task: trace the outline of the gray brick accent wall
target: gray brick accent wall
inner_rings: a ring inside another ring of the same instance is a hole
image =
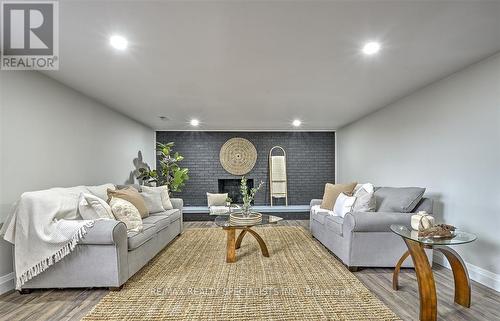
[[[270,149],[276,145],[280,145],[286,150],[287,156],[288,193],[289,205],[301,205],[308,204],[312,198],[322,198],[325,183],[335,181],[335,132],[202,132],[196,131],[189,132],[157,131],[157,141],[164,143],[173,141],[176,145],[175,149],[185,157],[181,164],[190,169],[190,179],[182,191],[174,195],[183,198],[186,206],[207,206],[206,192],[216,193],[218,189],[218,179],[239,178],[223,170],[219,160],[220,147],[229,139],[235,137],[246,138],[254,144],[258,153],[257,161],[253,170],[245,176],[255,180],[255,185],[261,180],[265,182],[255,201],[255,205],[269,205],[269,174],[268,157]]]

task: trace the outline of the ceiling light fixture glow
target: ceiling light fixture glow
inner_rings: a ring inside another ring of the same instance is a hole
[[[295,119],[292,123],[292,124],[294,127],[298,127],[301,126],[302,122],[298,119]]]
[[[195,127],[199,126],[199,120],[195,119],[193,119],[190,121],[190,125]]]
[[[381,44],[378,42],[368,42],[363,46],[362,51],[365,55],[372,55],[377,54],[380,50],[381,48]]]
[[[121,36],[117,35],[114,35],[110,37],[110,43],[112,47],[119,50],[123,50],[127,49],[128,45],[128,43],[127,39]]]

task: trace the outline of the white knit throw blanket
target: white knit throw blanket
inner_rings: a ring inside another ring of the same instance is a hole
[[[81,192],[89,193],[88,187],[81,186],[70,188],[57,188],[40,191],[24,193],[16,205],[12,213],[5,223],[0,234],[4,235],[5,240],[15,245],[15,257],[16,289],[20,289],[23,284],[44,271],[49,267],[62,259],[73,251],[78,241],[87,233],[87,229],[92,227],[94,222],[80,219],[77,209],[78,197]]]

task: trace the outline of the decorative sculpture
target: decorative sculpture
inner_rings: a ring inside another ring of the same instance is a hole
[[[220,162],[223,168],[228,172],[234,175],[244,175],[251,171],[255,165],[257,158],[257,151],[254,145],[246,139],[242,138],[231,138],[221,147],[220,154]]]

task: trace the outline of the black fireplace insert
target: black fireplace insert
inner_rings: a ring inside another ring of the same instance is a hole
[[[232,202],[238,204],[242,204],[243,202],[240,190],[241,180],[239,179],[218,179],[218,193],[228,193],[228,195],[232,200]],[[247,183],[248,189],[254,188],[254,179],[247,179]]]

